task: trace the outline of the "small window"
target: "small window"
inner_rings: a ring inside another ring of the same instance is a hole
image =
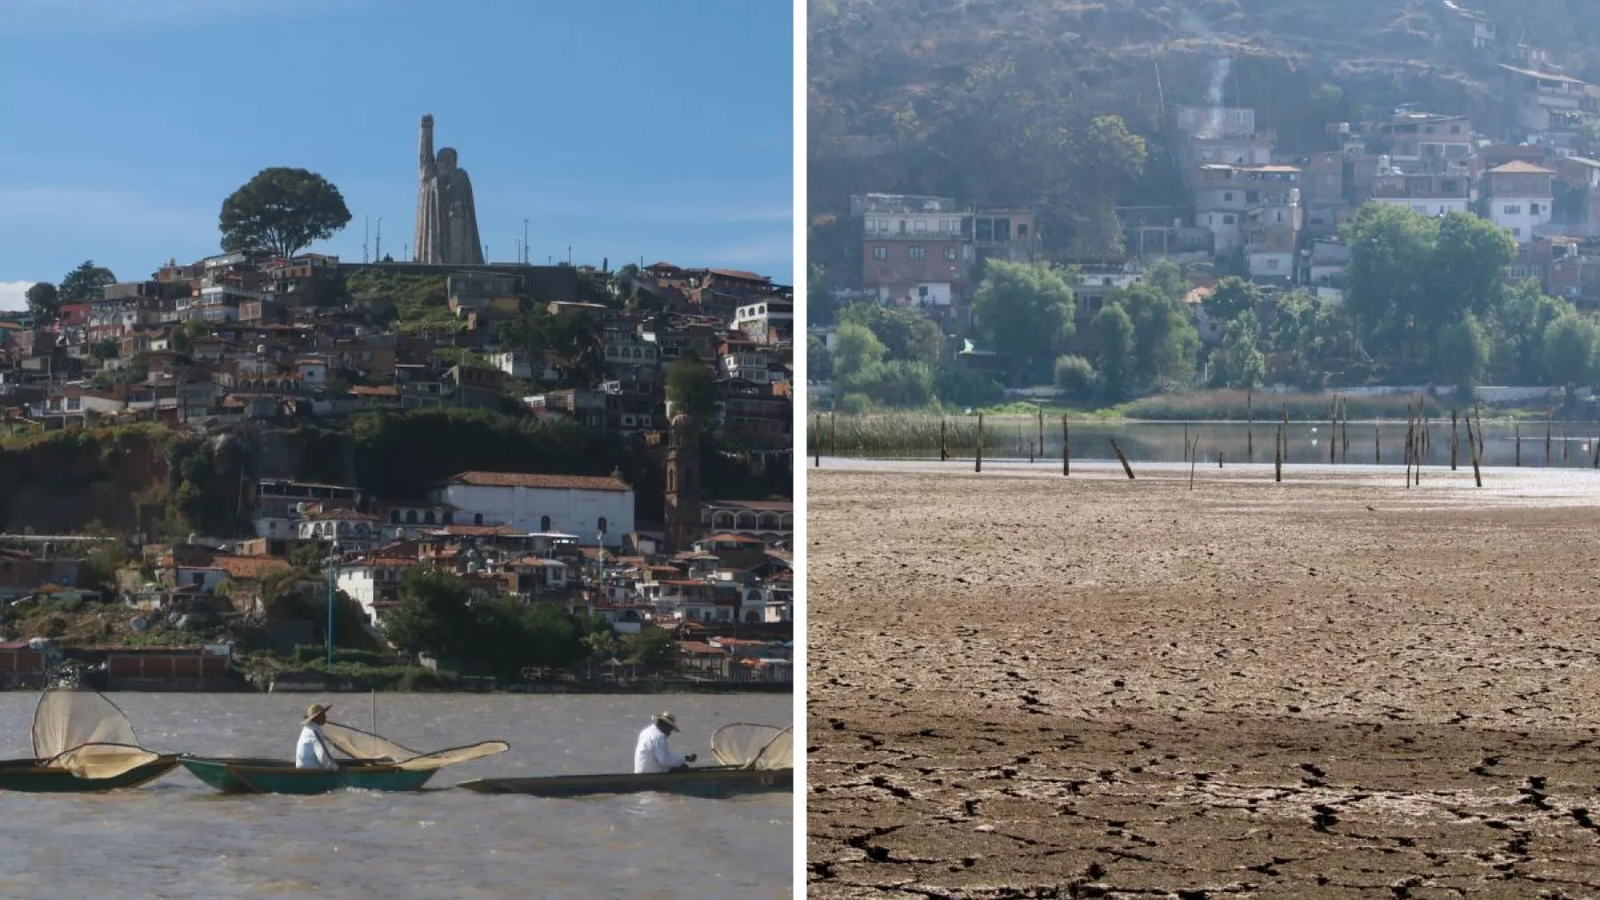
[[[1521,205],[1505,205],[1503,208],[1503,213],[1509,215],[1514,215],[1521,214]]]
[[[1223,215],[1223,225],[1232,225],[1236,223],[1235,215]]]
[[[948,261],[952,261],[957,259],[957,251],[955,247],[945,247],[943,253],[944,259]]]
[[[597,528],[600,533],[603,534],[607,533],[608,527],[607,518],[603,516],[598,518],[597,524]]]
[[[872,255],[874,260],[887,260],[888,256],[887,248],[882,246],[872,247]]]
[[[540,517],[540,530],[543,532],[549,532],[551,529],[551,516],[545,515]]]
[[[483,526],[483,514],[474,514],[474,520],[473,524],[476,526]]]
[[[912,246],[908,251],[910,259],[914,261],[920,261],[925,259],[926,255],[926,248],[918,246]]]
[[[919,219],[915,221],[914,231],[918,233],[926,233],[928,230],[927,220]]]

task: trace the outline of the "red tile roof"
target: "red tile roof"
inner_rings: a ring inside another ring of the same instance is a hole
[[[611,491],[623,492],[633,490],[630,486],[617,476],[593,476],[470,471],[456,474],[448,479],[448,483],[472,486],[495,487],[521,487],[537,489],[566,490]]]

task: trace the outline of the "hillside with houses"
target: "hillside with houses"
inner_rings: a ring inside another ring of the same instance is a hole
[[[10,684],[34,684],[47,664],[65,659],[98,666],[114,685],[162,688],[243,685],[243,669],[272,680],[310,669],[313,684],[394,683],[424,659],[434,678],[495,677],[502,683],[565,677],[597,684],[649,677],[723,684],[786,681],[792,605],[792,291],[754,272],[658,263],[643,267],[351,263],[311,252],[284,258],[252,250],[162,265],[147,278],[125,281],[89,262],[0,323],[0,635]],[[454,631],[414,625],[438,605],[472,610]]]
[[[1516,402],[1553,403],[1584,393],[1600,376],[1600,333],[1589,316],[1600,307],[1600,69],[1584,37],[1600,29],[1593,12],[1498,3],[1396,2],[1252,4],[914,4],[891,1],[824,3],[811,25],[812,195],[812,371],[832,372],[832,394],[852,407],[997,402],[1003,389],[1053,382],[1069,403],[1102,404],[1202,386],[1296,390],[1468,389],[1511,385]],[[943,333],[927,371],[866,369],[905,362],[881,326],[863,352],[861,302],[935,322]],[[1040,296],[1036,281],[1019,293],[1017,266],[1057,271],[1063,283],[1041,319],[1007,298]],[[1048,335],[1039,347],[1014,336],[1029,331]],[[1138,347],[1121,348],[1121,317]],[[889,28],[897,10],[916,24]]]

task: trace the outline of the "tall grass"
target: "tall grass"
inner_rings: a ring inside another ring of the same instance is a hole
[[[903,412],[886,414],[813,416],[807,425],[807,452],[839,455],[932,456],[939,451],[941,421],[951,457],[970,457],[978,442],[977,415]],[[1291,422],[1326,423],[1335,394],[1252,395],[1242,391],[1214,391],[1199,393],[1150,397],[1086,415],[1066,412],[1073,421],[1100,428],[1148,422],[1246,421],[1248,412],[1257,423],[1268,424],[1282,419],[1286,409]],[[1037,407],[1013,403],[1000,410],[985,410],[984,445],[986,452],[1024,456],[1038,436]],[[1421,403],[1432,420],[1447,421],[1451,410],[1449,398],[1401,396],[1339,398],[1341,413],[1353,421],[1401,421]],[[1045,409],[1045,438],[1059,450],[1061,410]],[[1502,409],[1495,418],[1508,417]]]

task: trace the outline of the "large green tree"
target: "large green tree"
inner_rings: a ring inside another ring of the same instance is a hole
[[[1436,370],[1442,379],[1457,386],[1466,394],[1470,395],[1472,389],[1478,382],[1488,362],[1490,350],[1489,339],[1476,317],[1467,312],[1455,323],[1445,326],[1438,331],[1434,349]]]
[[[1069,274],[1043,264],[1014,263],[1001,260],[989,260],[985,265],[985,273],[974,296],[973,315],[977,330],[991,342],[996,351],[1009,357],[1014,383],[1023,385],[1030,377],[1042,374],[1052,364],[1061,341],[1072,334],[1074,327],[1075,297]]]
[[[1258,348],[1260,321],[1252,310],[1239,313],[1229,321],[1222,334],[1218,345],[1211,355],[1212,365],[1211,380],[1215,386],[1239,389],[1259,388],[1266,374],[1265,358]]]
[[[1482,218],[1466,213],[1452,212],[1439,221],[1428,267],[1422,273],[1425,284],[1422,307],[1417,312],[1418,324],[1427,332],[1460,322],[1463,315],[1485,316],[1491,313],[1503,295],[1503,270],[1516,257],[1516,243],[1505,230]]]
[[[888,359],[934,364],[940,360],[943,346],[943,334],[935,322],[916,311],[883,307],[873,303],[855,303],[842,308],[837,316],[840,323],[857,323],[870,328],[887,349]]]
[[[47,282],[41,282],[31,285],[25,292],[27,307],[36,324],[50,322],[59,318],[61,303],[59,291],[55,286]]]
[[[714,412],[716,397],[716,385],[709,369],[695,354],[689,352],[668,366],[665,379],[666,397],[672,402],[675,412],[683,412],[702,420],[706,419]]]
[[[1597,350],[1600,350],[1600,332],[1592,319],[1575,313],[1563,315],[1545,328],[1543,344],[1543,361],[1546,375],[1566,390],[1569,400],[1575,388],[1592,384],[1596,376]]]
[[[1360,208],[1355,219],[1344,226],[1344,236],[1352,255],[1345,271],[1345,303],[1357,322],[1358,333],[1370,353],[1396,351],[1410,332],[1411,316],[1428,306],[1424,295],[1427,284],[1422,274],[1432,269],[1432,256],[1439,228],[1435,220],[1392,205],[1370,203]]]
[[[1114,295],[1118,303],[1124,306],[1132,322],[1135,341],[1133,387],[1140,390],[1149,388],[1178,389],[1188,386],[1194,378],[1201,342],[1191,314],[1182,302],[1166,298],[1147,285],[1137,284]]]
[[[806,361],[806,373],[808,380],[817,381],[829,381],[833,376],[833,359],[832,355],[821,338],[815,335],[809,335],[807,340]]]
[[[448,573],[417,567],[408,571],[402,580],[400,590],[400,604],[384,621],[383,628],[386,636],[394,645],[407,652],[444,656],[460,655],[468,649],[474,633],[472,612],[468,604],[470,593],[465,581]]]
[[[845,380],[882,361],[888,352],[887,348],[871,329],[858,323],[846,322],[839,326],[835,335],[833,358],[834,371],[839,379]]]
[[[1246,312],[1255,313],[1263,299],[1263,294],[1254,284],[1238,277],[1230,276],[1221,280],[1210,294],[1201,302],[1206,314],[1212,319],[1224,323],[1231,322]]]
[[[329,238],[349,222],[351,215],[339,190],[319,174],[300,168],[274,167],[264,169],[225,200],[222,206],[219,225],[224,249],[229,251],[266,250],[287,258],[316,241]]]
[[[116,276],[107,268],[95,265],[92,260],[86,260],[65,276],[59,287],[59,295],[62,300],[68,302],[91,301],[102,299],[102,287],[116,283]]]
[[[1120,303],[1113,301],[1105,304],[1090,324],[1099,348],[1098,369],[1100,377],[1099,384],[1105,400],[1115,402],[1126,398],[1133,389],[1137,366],[1135,328],[1133,321]]]

